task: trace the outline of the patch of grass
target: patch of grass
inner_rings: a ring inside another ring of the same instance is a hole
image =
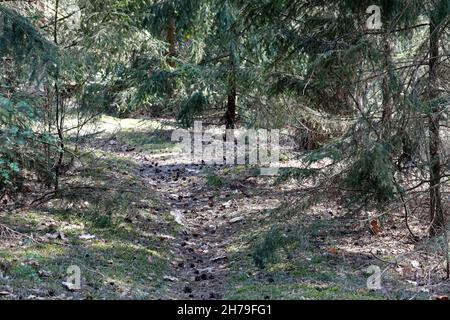
[[[156,197],[155,192],[138,173],[139,163],[131,157],[118,153],[102,151],[94,143],[83,150],[88,152],[83,157],[83,166],[77,167],[71,174],[65,177],[64,185],[57,197],[46,202],[40,207],[32,211],[16,213],[0,216],[0,223],[4,223],[16,230],[27,233],[33,232],[35,238],[43,239],[42,243],[28,242],[24,241],[10,246],[0,247],[0,269],[3,264],[9,266],[0,272],[7,280],[0,284],[0,291],[3,285],[13,288],[18,298],[26,298],[32,295],[47,298],[64,294],[76,299],[151,299],[163,297],[168,290],[168,283],[162,279],[168,270],[171,257],[169,241],[162,242],[157,235],[161,233],[174,236],[177,227]],[[163,140],[140,140],[145,138],[145,132],[134,135],[132,131],[141,122],[110,119],[112,123],[106,132],[117,133],[117,128],[128,128],[130,135],[125,138],[136,138],[135,144],[161,142]],[[61,284],[67,279],[67,268],[72,265],[80,266],[82,275],[80,291],[70,292]],[[46,233],[53,234],[57,232],[63,233],[64,239],[45,239]],[[94,239],[87,240],[79,239],[82,234],[96,235]],[[139,130],[149,130],[153,122],[143,124]],[[157,206],[159,210],[157,214],[153,212]]]
[[[94,132],[100,132],[107,135],[112,134],[119,131],[128,130],[155,130],[161,127],[162,123],[156,120],[147,119],[125,118],[120,118],[109,116],[103,115],[99,117],[95,121],[84,126],[81,134],[90,134]],[[67,127],[74,127],[76,124],[76,117],[67,119]]]
[[[222,187],[223,187],[224,183],[222,178],[216,175],[208,175],[206,178],[206,185],[210,188],[218,189]]]
[[[176,146],[176,142],[171,142],[171,131],[161,131],[157,130],[151,131],[144,131],[129,130],[118,132],[114,135],[120,144],[126,145],[134,147],[137,151],[142,152],[150,152],[154,153],[156,152],[161,153],[174,151]]]
[[[277,252],[281,249],[285,249],[289,239],[282,234],[280,230],[276,228],[272,228],[266,235],[261,242],[256,244],[252,254],[253,260],[257,267],[261,268],[265,268],[268,264],[277,261]]]
[[[263,218],[252,224],[250,228],[245,226],[235,236],[233,242],[238,250],[229,251],[234,261],[240,261],[239,268],[233,269],[233,275],[228,285],[226,299],[384,299],[382,292],[371,292],[366,289],[367,274],[362,269],[355,267],[357,257],[345,257],[329,253],[326,248],[336,245],[326,234],[331,234],[335,225],[332,221],[311,217],[306,214],[308,207],[302,203],[300,208],[288,206],[266,211],[262,213]]]
[[[275,184],[281,184],[286,182],[290,180],[291,179],[299,181],[303,181],[305,180],[313,177],[320,171],[316,169],[305,168],[281,168],[280,170],[280,174],[278,175],[276,179]]]
[[[225,167],[219,170],[212,172],[211,168],[205,168],[204,173],[206,176],[206,185],[211,188],[215,189],[219,189],[223,188],[230,187],[241,182],[245,179],[249,177],[255,176],[259,176],[260,172],[260,168],[246,165],[237,165],[235,166]]]
[[[30,281],[34,282],[36,281],[40,281],[38,274],[35,269],[31,266],[23,263],[19,264],[14,265],[10,272],[11,276],[14,278],[18,278],[26,281]]]
[[[341,287],[333,286],[328,287],[324,286],[309,284],[251,284],[247,285],[242,285],[230,291],[227,295],[226,299],[247,300],[261,300],[265,299],[276,300],[374,300],[383,299],[383,297],[376,293],[363,289],[355,291],[356,290],[349,290]]]
[[[16,294],[20,297],[25,298],[38,292],[45,296],[67,294],[78,298],[141,299],[156,298],[166,290],[166,283],[162,279],[167,271],[170,255],[167,244],[162,243],[152,234],[146,233],[132,223],[121,222],[112,226],[106,225],[100,225],[88,215],[73,211],[56,211],[40,212],[40,221],[36,221],[35,213],[30,213],[30,217],[38,226],[50,221],[56,225],[55,231],[63,232],[67,240],[51,240],[47,243],[30,243],[0,249],[0,265],[9,265],[8,270],[1,270],[4,276],[8,277],[4,284],[14,288]],[[67,268],[72,265],[80,266],[82,273],[82,290],[73,293],[69,292],[63,287],[62,283],[67,277]],[[93,234],[97,237],[91,240],[81,240],[79,236],[86,233]],[[20,213],[22,221],[27,219],[27,213]],[[10,216],[9,225],[14,226],[14,219]],[[51,276],[42,276],[42,271],[49,272]],[[45,229],[38,233],[43,234],[51,230]],[[146,221],[150,228],[154,222]],[[73,215],[71,219],[65,219],[69,214]],[[154,228],[160,227],[155,224]],[[172,232],[167,230],[168,235]]]
[[[117,299],[155,298],[165,290],[165,284],[162,279],[167,267],[168,256],[160,247],[135,244],[130,238],[130,241],[100,238],[95,240],[82,242],[70,241],[70,246],[65,247],[57,244],[34,245],[26,247],[19,247],[0,254],[0,260],[9,262],[11,266],[3,275],[8,277],[4,284],[14,288],[15,294],[23,298],[40,291],[45,295],[72,295],[76,298]],[[63,287],[62,282],[67,280],[67,268],[73,265],[79,266],[81,270],[81,291],[70,293]],[[45,270],[46,276],[40,275]]]

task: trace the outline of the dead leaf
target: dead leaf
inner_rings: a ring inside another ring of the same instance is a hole
[[[30,193],[34,192],[33,188],[32,187],[28,185],[24,185],[23,190],[24,193]]]
[[[372,234],[376,235],[380,233],[381,231],[381,227],[380,223],[378,219],[374,219],[370,221],[370,230]]]
[[[67,290],[72,291],[78,291],[81,289],[73,283],[69,282],[62,282],[62,284]]]
[[[67,239],[63,232],[57,232],[53,233],[47,233],[45,236],[49,239],[56,239],[67,240]]]
[[[162,235],[159,235],[160,242],[161,241],[170,240],[175,240],[175,237],[168,235],[160,234]]]
[[[171,210],[170,213],[174,218],[177,223],[181,225],[184,225],[184,218],[181,210],[177,209],[173,210]]]
[[[444,295],[442,296],[437,296],[433,299],[435,300],[442,301],[450,300],[449,297],[450,296],[446,296]]]
[[[227,259],[227,256],[220,256],[213,258],[209,261],[214,262],[221,260]]]
[[[84,240],[88,240],[95,239],[96,237],[95,235],[89,234],[83,234],[79,236],[79,239]]]
[[[328,252],[329,253],[335,255],[339,254],[338,253],[338,251],[336,247],[333,247],[329,249]]]
[[[241,217],[237,217],[235,218],[234,218],[230,220],[229,221],[230,224],[233,224],[241,221],[245,218]]]
[[[45,277],[47,278],[52,276],[52,272],[50,271],[44,270],[40,270],[39,269],[38,274],[41,277]]]
[[[414,276],[415,272],[414,271],[409,265],[401,265],[394,269],[398,272],[398,273],[404,277],[410,278]]]
[[[178,278],[170,276],[164,276],[163,279],[167,281],[174,282],[178,281]]]
[[[228,201],[223,203],[222,206],[224,208],[230,208],[232,205],[232,201],[230,200]]]
[[[170,194],[169,197],[171,200],[181,200],[182,198],[183,197],[177,194]]]
[[[32,267],[37,270],[38,270],[40,266],[38,262],[34,260],[29,260],[25,262],[27,263],[26,264]]]

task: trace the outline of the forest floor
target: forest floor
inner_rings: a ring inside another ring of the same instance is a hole
[[[446,295],[450,284],[445,280],[441,254],[436,246],[424,241],[417,243],[410,240],[402,222],[402,214],[395,212],[379,226],[369,225],[378,212],[349,215],[342,193],[338,191],[327,193],[311,187],[312,181],[282,181],[274,177],[260,176],[258,168],[247,166],[213,166],[183,161],[175,156],[175,144],[170,141],[172,128],[171,121],[104,118],[90,131],[97,132],[85,140],[78,164],[67,173],[60,193],[56,194],[43,190],[32,184],[26,186],[27,194],[15,199],[6,199],[0,213],[0,298],[9,299],[337,299],[427,299]],[[77,265],[81,272],[81,289],[67,286],[67,268]],[[381,272],[380,288],[376,290],[367,288],[368,267]],[[283,166],[301,168],[301,164],[286,152]],[[411,221],[411,226],[417,233],[424,232],[418,222]]]

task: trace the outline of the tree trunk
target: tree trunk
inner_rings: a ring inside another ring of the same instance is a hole
[[[440,139],[440,135],[439,131],[440,127],[440,108],[437,106],[433,106],[431,114],[429,118],[429,124],[430,140],[429,144],[430,160],[430,216],[431,222],[430,235],[433,236],[443,231],[444,225],[444,214],[442,204],[440,185],[441,181]],[[439,61],[439,31],[435,20],[432,18],[430,22],[430,46],[429,69],[429,78],[428,89],[429,103],[433,103],[433,100],[438,96],[437,87],[437,69]]]
[[[175,46],[175,22],[174,18],[172,14],[170,14],[168,18],[167,40],[167,42],[169,45],[168,59],[168,63],[171,67],[175,67],[175,62],[173,58],[174,58],[176,53]]]
[[[65,146],[63,132],[63,121],[64,117],[62,108],[60,87],[59,86],[60,77],[59,70],[59,64],[56,67],[54,90],[55,88],[55,122],[57,130],[59,141],[59,146],[61,150],[59,153],[57,162],[55,166],[55,190],[58,191],[59,189],[59,179],[61,174],[61,170],[64,160],[64,152]],[[59,4],[59,0],[56,0],[55,4],[54,27],[53,38],[55,45],[58,45],[58,24]]]
[[[225,123],[227,129],[234,129],[236,124],[236,99],[237,95],[236,74],[234,59],[232,53],[230,53],[230,64],[229,69],[230,67],[229,80],[229,89],[227,103],[227,110],[225,116]]]
[[[227,108],[226,117],[226,128],[229,129],[233,129],[235,128],[236,120],[236,88],[232,88],[231,91],[228,96]]]
[[[382,96],[383,101],[382,122],[382,126],[383,138],[389,133],[391,125],[391,119],[393,108],[392,100],[392,96],[390,88],[391,86],[390,75],[392,66],[391,55],[391,47],[387,35],[383,35],[383,48],[384,62],[384,66],[386,73],[382,81]]]

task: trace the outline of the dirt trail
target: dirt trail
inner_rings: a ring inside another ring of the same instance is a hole
[[[189,163],[180,163],[168,156],[159,157],[153,156],[146,159],[140,172],[156,190],[160,194],[161,202],[165,205],[181,228],[179,235],[175,240],[173,252],[175,259],[172,263],[172,274],[168,280],[173,282],[173,292],[170,298],[179,299],[223,299],[227,286],[228,280],[232,273],[234,262],[227,251],[232,243],[232,237],[239,229],[251,223],[253,213],[276,206],[279,202],[275,197],[271,198],[265,191],[261,191],[257,194],[252,194],[257,184],[252,178],[242,180],[236,185],[228,185],[218,189],[210,188],[206,183],[206,176],[214,174],[223,167]]]

